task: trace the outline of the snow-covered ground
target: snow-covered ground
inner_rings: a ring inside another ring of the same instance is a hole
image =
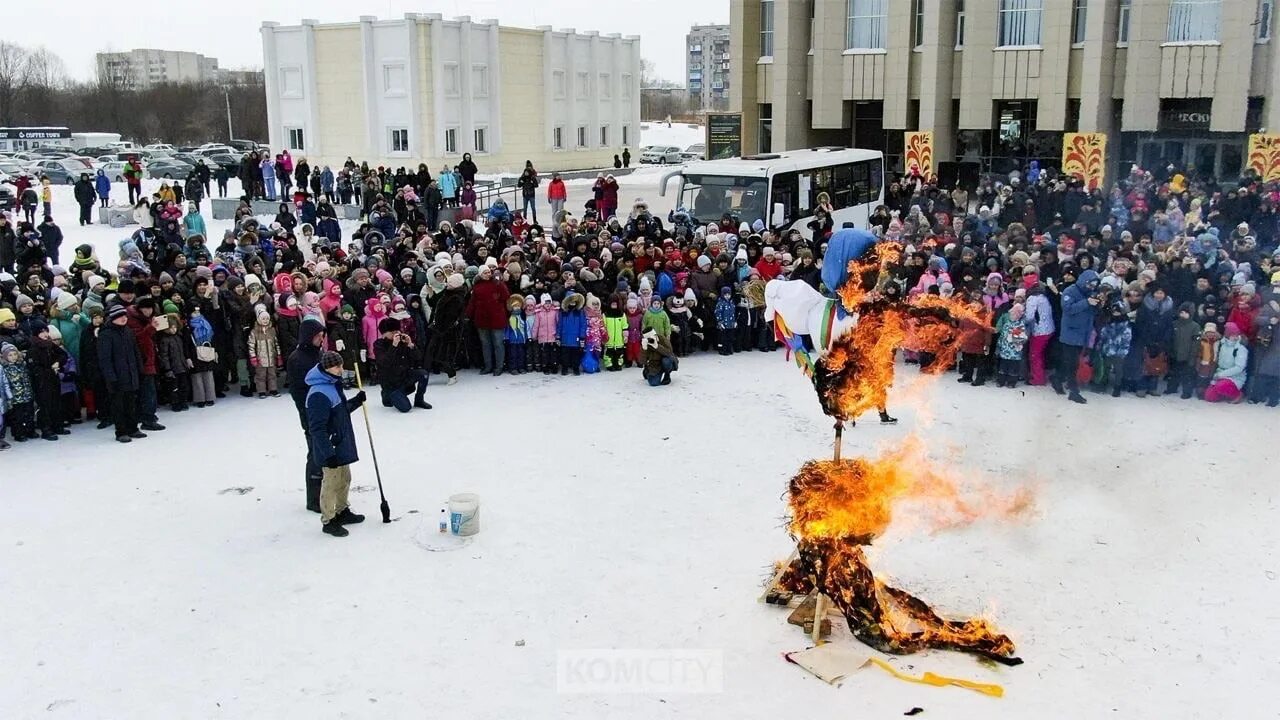
[[[691,145],[705,142],[705,127],[700,125],[692,125],[684,123],[672,122],[669,128],[665,122],[651,121],[641,123],[641,146],[658,145],[666,145],[677,146],[683,149]]]
[[[0,481],[9,520],[0,551],[1,718],[289,718],[302,717],[636,718],[898,717],[914,706],[942,718],[1252,718],[1274,716],[1265,687],[1275,687],[1277,514],[1272,446],[1277,415],[1257,407],[1095,396],[1079,407],[1041,389],[970,388],[945,377],[917,392],[890,395],[898,427],[865,422],[845,434],[846,457],[921,432],[936,458],[1005,484],[1037,487],[1037,514],[1023,523],[986,523],[934,535],[892,531],[869,553],[875,568],[950,614],[989,612],[1017,643],[1023,667],[989,668],[962,654],[934,652],[890,660],[897,668],[1003,684],[1005,698],[904,683],[876,669],[863,670],[836,690],[781,659],[808,643],[784,612],[755,601],[771,564],[792,550],[783,528],[785,482],[806,459],[829,457],[831,431],[806,380],[780,353],[689,357],[669,388],[649,389],[635,371],[586,377],[480,377],[467,372],[455,387],[431,386],[433,409],[402,416],[373,403],[369,410],[394,523],[379,524],[373,466],[358,417],[362,461],[354,469],[353,504],[370,518],[346,539],[326,537],[302,506],[303,443],[290,401],[229,398],[211,409],[160,415],[170,429],[127,447],[84,425],[57,443],[28,442],[0,455]],[[599,649],[709,649],[723,653],[723,691],[712,695],[557,693],[560,653]],[[460,551],[431,553],[439,510],[449,494],[468,491],[482,496],[482,531]],[[90,236],[106,247],[116,235],[77,228],[70,213],[68,248]]]

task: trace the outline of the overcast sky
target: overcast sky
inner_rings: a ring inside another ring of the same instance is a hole
[[[305,16],[324,22],[356,21],[361,13],[385,18],[402,17],[405,12],[440,13],[447,18],[468,14],[474,19],[497,18],[501,24],[522,27],[545,25],[606,33],[637,34],[642,37],[642,56],[654,62],[659,76],[684,84],[684,37],[693,23],[728,23],[729,0],[647,0],[643,2],[608,0],[370,0],[363,2],[328,0],[177,0],[116,5],[97,0],[64,0],[39,3],[36,21],[9,26],[4,39],[28,46],[44,46],[60,55],[73,79],[88,80],[95,74],[94,53],[140,47],[193,51],[218,58],[220,68],[262,67],[260,23],[269,20],[292,26]]]

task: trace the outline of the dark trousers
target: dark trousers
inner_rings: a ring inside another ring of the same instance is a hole
[[[506,345],[506,355],[505,359],[508,372],[524,372],[526,369],[526,347],[527,343],[512,343],[508,342]]]
[[[26,440],[35,436],[35,426],[34,422],[35,412],[35,406],[32,401],[15,404],[4,414],[4,426],[11,430],[14,440]]]
[[[384,383],[381,388],[382,402],[385,407],[393,407],[403,413],[409,412],[417,402],[422,402],[428,385],[429,373],[421,369],[410,369],[405,383],[399,387]],[[414,392],[414,400],[411,402],[408,396],[408,392]]]
[[[135,204],[142,196],[140,185],[129,184],[127,185],[128,195],[128,201],[131,205]]]
[[[227,190],[228,182],[221,180],[217,181],[218,197],[221,198],[225,198],[227,195]]]
[[[669,380],[670,374],[675,366],[672,358],[663,357],[661,361],[662,367],[662,372],[651,375],[646,375],[646,379],[649,385],[655,387],[661,385],[663,380]]]
[[[1193,363],[1187,362],[1185,363],[1175,363],[1171,365],[1167,380],[1165,394],[1171,394],[1178,393],[1181,388],[1181,398],[1190,399],[1197,387],[1197,377]]]
[[[1060,343],[1058,347],[1058,354],[1055,368],[1054,383],[1055,387],[1064,385],[1072,393],[1078,393],[1079,389],[1076,374],[1082,347]]]
[[[1270,406],[1274,407],[1280,404],[1280,376],[1258,374],[1254,376],[1250,394],[1250,400],[1256,403],[1265,401]]]
[[[583,348],[575,346],[560,346],[560,365],[562,370],[569,370],[576,373],[579,372],[583,354]]]
[[[81,225],[92,224],[91,214],[93,207],[93,202],[83,203],[79,205],[80,209],[79,222]]]
[[[144,423],[155,423],[159,421],[156,414],[158,401],[157,393],[156,376],[152,375],[141,375],[140,380],[140,385],[137,395],[138,416]]]
[[[298,410],[299,418],[306,442],[305,481],[305,497],[307,509],[318,512],[320,508],[319,499],[323,473],[323,469],[315,459],[310,434],[308,428],[308,421],[305,407]]]
[[[105,208],[109,206],[109,197],[100,197],[99,201],[100,207]]]
[[[111,395],[112,418],[115,424],[115,433],[117,437],[126,436],[136,433],[138,429],[138,391],[129,391],[115,390]]]
[[[988,367],[985,355],[973,353],[962,353],[959,361],[960,371],[960,379],[967,382],[976,382],[980,384],[985,382],[987,377]]]

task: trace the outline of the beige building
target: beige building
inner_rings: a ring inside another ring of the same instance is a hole
[[[98,77],[101,81],[134,89],[146,89],[154,85],[166,83],[200,83],[217,81],[219,72],[217,59],[191,52],[150,49],[134,49],[130,51],[97,53],[96,58]]]
[[[614,155],[638,141],[640,118],[640,38],[563,30],[500,27],[496,20],[445,19],[438,15],[409,14],[389,21],[365,16],[357,22],[322,25],[311,19],[289,27],[264,22],[262,29],[270,147],[306,157],[314,165],[341,165],[347,157],[375,165],[415,167],[425,162],[434,174],[445,163],[455,165],[469,152],[482,173],[519,172],[528,159],[540,171],[612,167]]]
[[[1274,0],[731,0],[733,108],[742,111],[745,149],[776,150],[828,144],[884,149],[891,167],[901,168],[903,130],[932,130],[935,135],[935,163],[963,162],[982,172],[1004,172],[1037,159],[1043,166],[1059,166],[1064,131],[1107,133],[1109,177],[1136,162],[1147,168],[1170,163],[1230,178],[1242,169],[1247,133],[1280,129],[1280,51],[1274,48]]]

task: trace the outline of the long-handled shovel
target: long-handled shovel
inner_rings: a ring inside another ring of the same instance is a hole
[[[380,508],[383,523],[391,523],[389,504],[384,494],[376,452],[371,429],[366,401],[361,406],[363,413],[375,471],[379,491],[381,499]],[[362,381],[358,362],[355,369],[358,390],[363,391]]]

